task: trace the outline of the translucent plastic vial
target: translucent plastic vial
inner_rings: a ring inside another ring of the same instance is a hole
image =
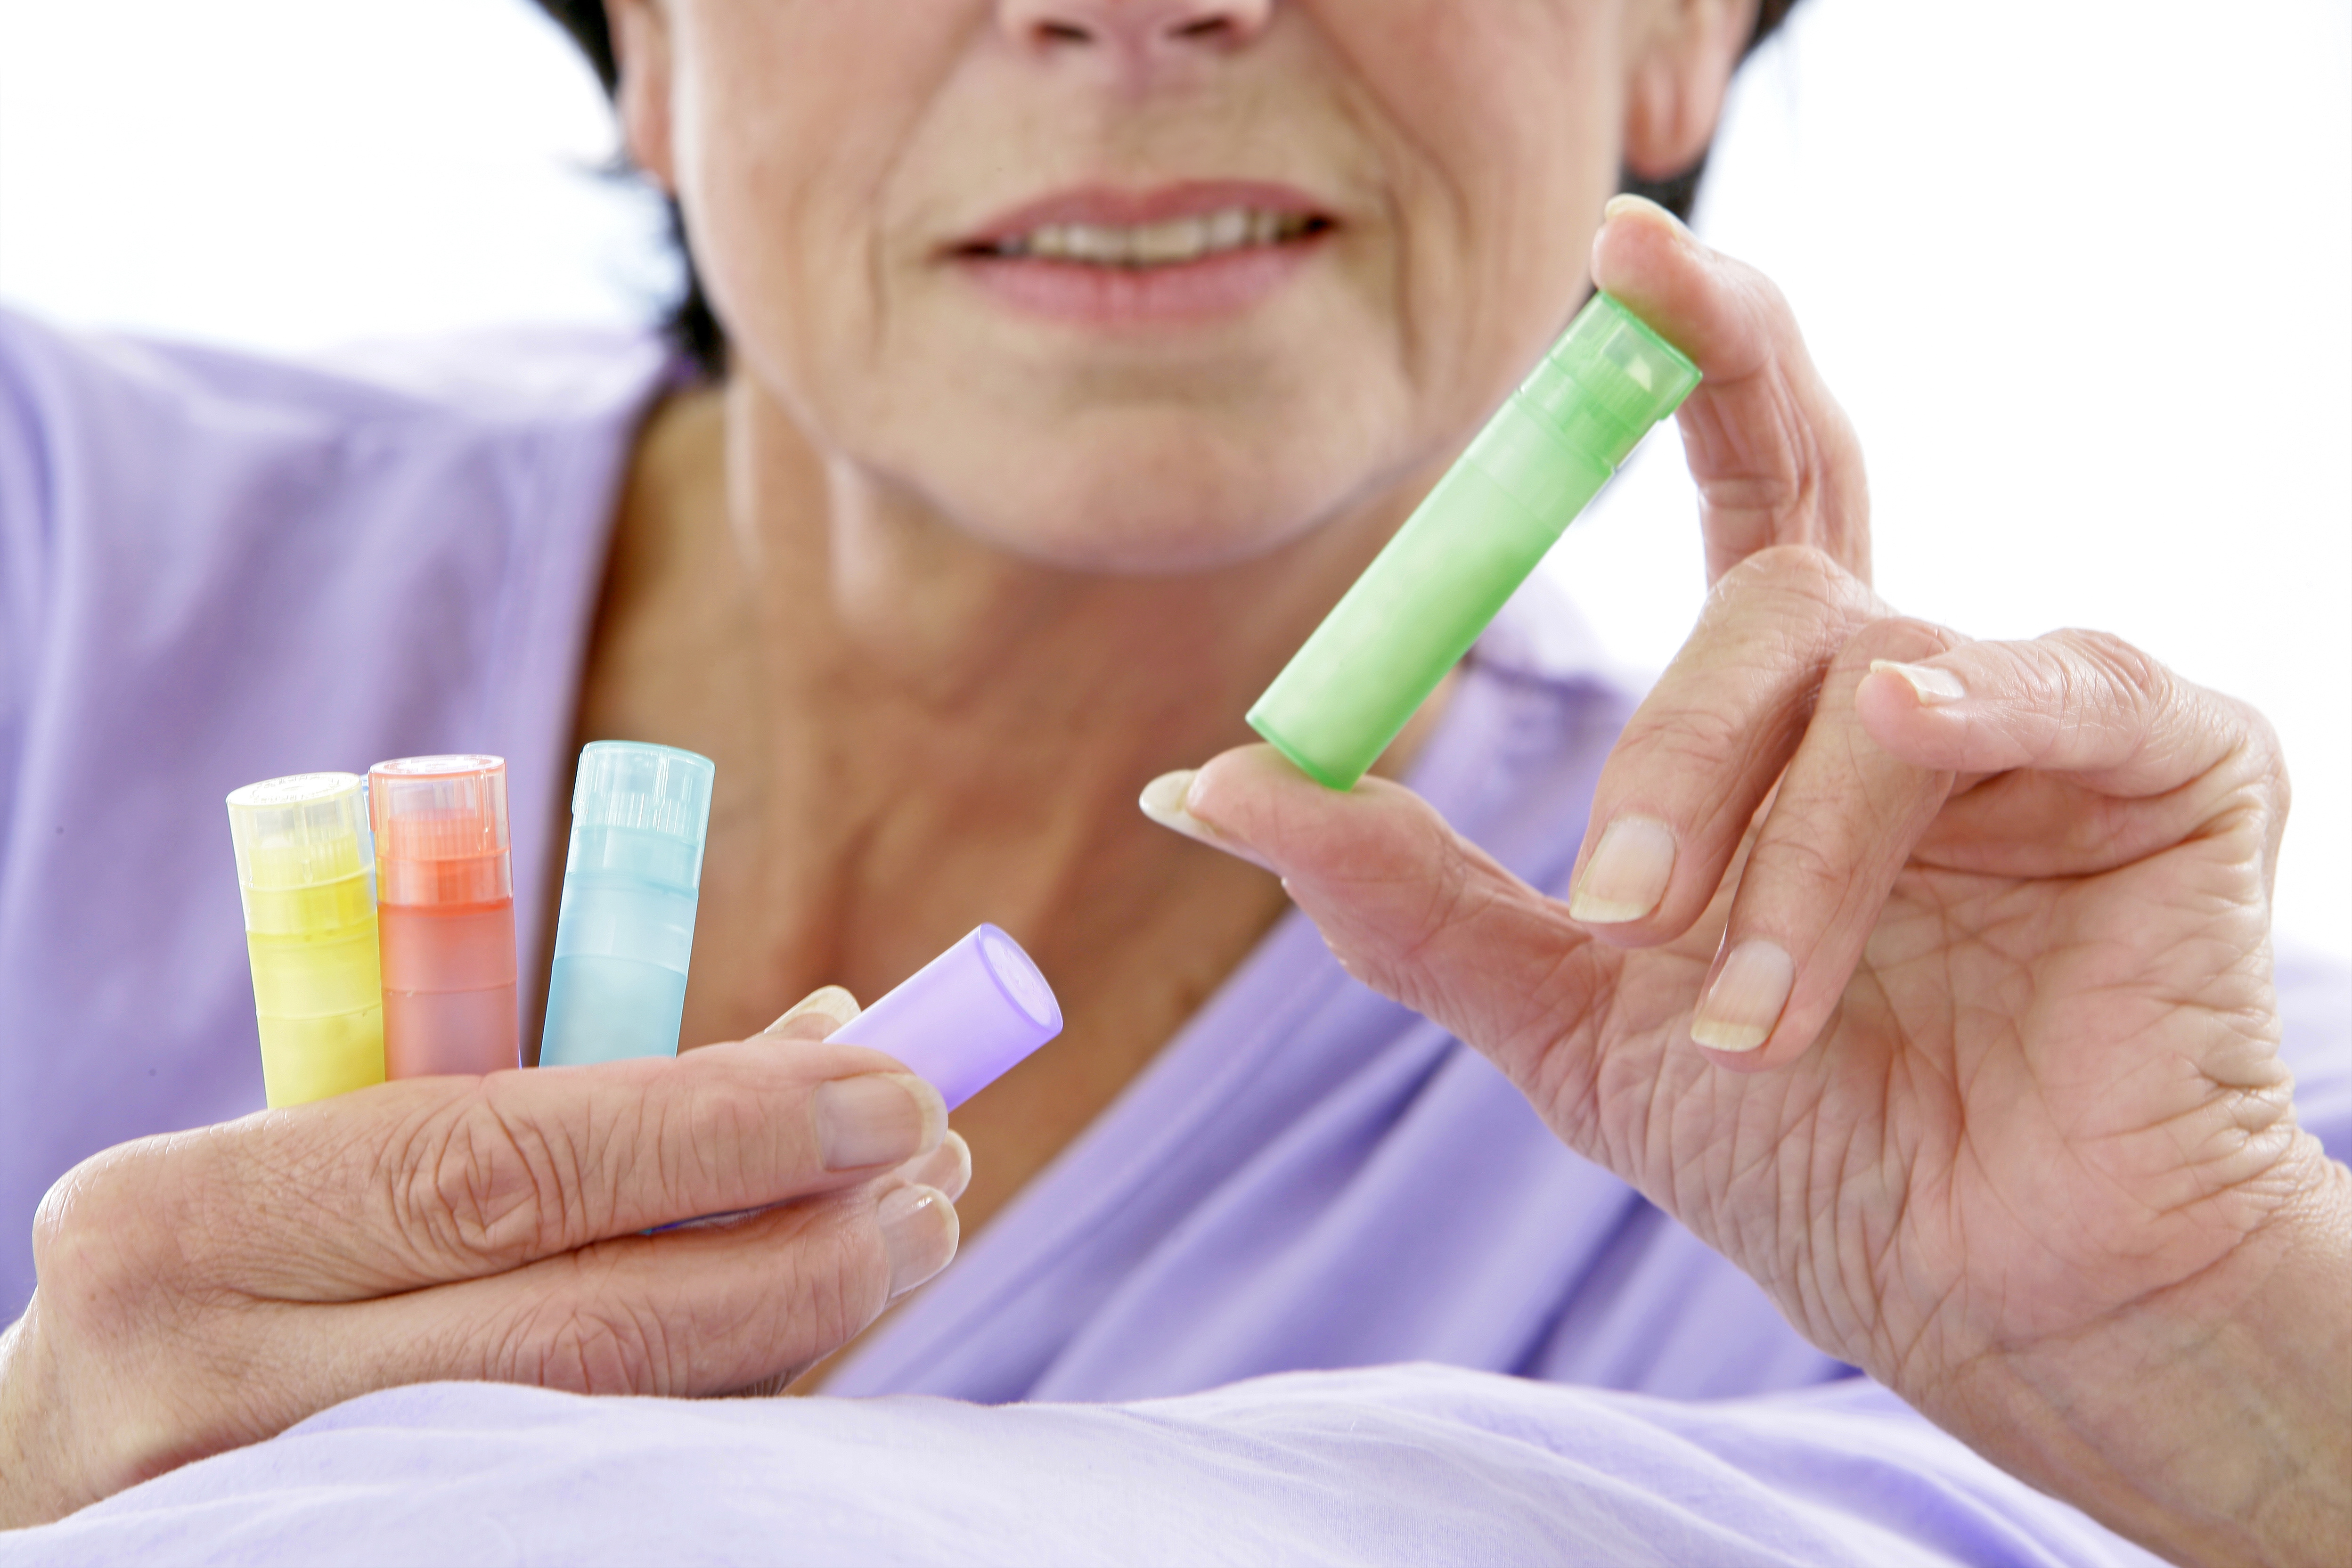
[[[887,1052],[939,1089],[949,1110],[954,1109],[1061,1032],[1064,1023],[1057,1001],[1038,967],[1010,936],[993,925],[983,923],[830,1037],[833,1040]]]
[[[226,798],[250,957],[267,1100],[271,1108],[297,1104],[383,1082],[385,1067],[376,909],[369,858],[362,779],[349,773],[294,775],[243,786]]]
[[[1597,293],[1250,710],[1247,721],[1308,774],[1331,788],[1349,790],[1381,754],[1654,423],[1672,413],[1701,379],[1696,366],[1612,297]]]
[[[540,1065],[547,1067],[677,1053],[678,1045],[715,767],[709,759],[689,752],[636,742],[596,742],[585,746],[580,759]]]
[[[482,1073],[519,1065],[515,923],[503,759],[486,755],[414,757],[379,763],[369,773],[369,795],[376,853],[386,1070],[389,1078]]]

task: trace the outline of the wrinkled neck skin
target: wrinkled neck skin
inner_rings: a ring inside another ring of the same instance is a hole
[[[1150,826],[1135,805],[1147,781],[1249,740],[1244,710],[1397,525],[1433,472],[1328,519],[1255,561],[1152,576],[1078,572],[1026,560],[972,537],[917,496],[812,445],[786,412],[747,379],[673,398],[647,422],[623,506],[581,699],[580,738],[649,738],[705,752],[719,766],[684,1037],[687,1046],[751,1035],[816,985],[840,983],[868,1003],[982,919],[1013,931],[1055,982],[1069,1024],[1066,1037],[957,1113],[974,1151],[974,1185],[960,1206],[971,1227],[1100,1110],[1231,971],[1287,905],[1272,877]],[[1382,764],[1400,767],[1433,721],[1441,692]]]

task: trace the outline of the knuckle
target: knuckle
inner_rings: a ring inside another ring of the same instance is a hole
[[[1853,879],[1856,866],[1810,837],[1791,834],[1777,836],[1759,847],[1746,878],[1750,886],[1759,883],[1771,887],[1777,900],[1788,907],[1805,909],[1833,907]]]
[[[2293,788],[2283,742],[2268,716],[2247,701],[2229,696],[2208,693],[2215,726],[2225,731],[2220,750],[2228,757],[2244,789],[2259,805],[2263,818],[2274,825],[2284,823],[2292,806]]]
[[[2166,666],[2121,637],[2097,629],[2066,628],[2049,639],[2073,653],[2089,676],[2104,681],[2116,693],[2128,696],[2144,708],[2159,705],[2174,696],[2175,679]]]
[[[2021,684],[2035,697],[2035,706],[2063,714],[2074,710],[2079,684],[2074,667],[2063,646],[2049,638],[2012,645],[2008,651],[2016,665]]]
[[[861,1310],[868,1294],[856,1250],[837,1237],[814,1258],[804,1259],[799,1268],[798,1317],[802,1334],[821,1354],[848,1341],[863,1328],[866,1320],[879,1310],[879,1291],[872,1311]]]
[[[2241,728],[2242,747],[2264,771],[2276,773],[2284,785],[2286,771],[2284,745],[2273,724],[2263,710],[2242,700],[2229,698],[2221,700]]]
[[[1724,574],[1710,591],[1701,615],[1702,630],[1719,634],[1733,627],[1763,627],[1799,658],[1825,663],[1858,627],[1891,615],[1885,602],[1830,552],[1811,542],[1781,542],[1762,547]],[[1695,633],[1691,647],[1702,647],[1714,640]]]
[[[583,1394],[667,1394],[675,1387],[665,1325],[658,1314],[614,1306],[596,1306],[574,1313],[563,1340],[563,1352]]]
[[[1769,274],[1750,264],[1740,262],[1736,264],[1736,271],[1749,296],[1752,307],[1759,317],[1784,331],[1794,332],[1797,326],[1795,313],[1783,289]],[[1785,345],[1775,344],[1785,352]]]
[[[2268,717],[2249,704],[2233,701],[2232,705],[2242,717],[2243,751],[2268,796],[2273,813],[2283,821],[2290,812],[2293,797],[2292,779],[2281,739]]]
[[[679,1102],[664,1098],[656,1104],[647,1134],[664,1152],[660,1169],[665,1193],[682,1202],[689,1193],[749,1188],[755,1173],[753,1152],[772,1143],[778,1121],[774,1103],[744,1086],[731,1083],[704,1086],[690,1101]]]
[[[887,1305],[889,1268],[869,1203],[861,1224],[825,1223],[804,1234],[815,1244],[797,1250],[796,1317],[803,1323],[814,1353],[824,1353],[856,1337]]]
[[[77,1238],[88,1231],[106,1229],[106,1215],[111,1205],[105,1189],[110,1184],[106,1166],[120,1151],[110,1151],[77,1164],[50,1187],[37,1205],[31,1237],[37,1268],[45,1279],[73,1256]]]
[[[1817,606],[1842,610],[1868,596],[1868,590],[1827,552],[1811,543],[1787,542],[1770,544],[1752,553],[1722,576],[1713,591],[1713,597],[1723,602],[1750,599],[1760,595]]]
[[[565,1236],[582,1235],[586,1214],[583,1172],[590,1167],[578,1143],[529,1118],[503,1115],[493,1097],[477,1089],[410,1129],[394,1154],[394,1168],[402,1173],[394,1192],[398,1229],[425,1249],[441,1256],[500,1262],[535,1256]]]
[[[170,1221],[178,1186],[159,1166],[165,1154],[160,1140],[143,1140],[106,1151],[72,1168],[49,1189],[37,1206],[31,1237],[37,1278],[50,1303],[59,1307],[97,1305],[147,1291],[165,1271],[155,1252],[182,1228]]]
[[[2166,746],[2224,718],[2225,708],[2179,678],[2164,663],[2118,635],[2095,629],[2065,628],[2041,642],[2063,652],[2054,659],[2054,679],[2061,708],[2074,724],[2115,734],[2133,756],[2145,754],[2149,746]],[[2238,743],[2240,736],[2207,736],[2197,749],[2213,755],[2244,754]]]
[[[494,1363],[497,1378],[593,1395],[667,1393],[674,1384],[669,1359],[670,1336],[658,1313],[600,1299],[581,1281],[572,1289],[548,1297],[516,1318]]]
[[[850,1341],[879,1315],[887,1303],[890,1267],[877,1222],[877,1205],[891,1184],[880,1181],[793,1208],[779,1217],[789,1240],[773,1251],[776,1283],[749,1304],[761,1321],[729,1325],[762,1340],[761,1353],[816,1359]]]
[[[2276,775],[2283,787],[2287,770],[2283,742],[2268,715],[2247,700],[2220,693],[2207,693],[2217,725],[2228,731],[2235,751],[2255,773]]]
[[[1748,734],[1740,714],[1725,709],[1689,704],[1678,704],[1638,718],[1620,739],[1618,756],[1643,779],[1703,777],[1720,771],[1747,752]]]
[[[1385,831],[1349,842],[1350,853],[1326,858],[1335,870],[1309,884],[1293,884],[1334,952],[1351,973],[1376,985],[1416,986],[1425,954],[1446,942],[1451,924],[1472,888],[1493,876],[1493,868],[1423,803],[1411,799],[1411,811],[1387,816]]]

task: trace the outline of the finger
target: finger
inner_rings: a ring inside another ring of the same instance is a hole
[[[900,1166],[890,1178],[905,1184],[932,1188],[940,1192],[951,1202],[959,1200],[969,1186],[972,1167],[969,1143],[952,1129],[946,1133],[937,1148]]]
[[[905,1163],[882,1180],[887,1184],[912,1184],[936,1188],[952,1201],[960,1199],[969,1184],[971,1170],[969,1144],[952,1129],[946,1133],[938,1147]],[[677,1230],[719,1226],[732,1224],[756,1210],[719,1213],[655,1228],[650,1234],[664,1234]]]
[[[838,985],[826,985],[807,995],[760,1032],[761,1037],[822,1040],[856,1019],[862,1012],[852,993]]]
[[[1597,983],[1591,942],[1567,917],[1565,907],[1529,888],[1452,829],[1431,806],[1402,786],[1370,777],[1344,795],[1314,784],[1268,746],[1225,752],[1194,773],[1184,795],[1184,810],[1209,841],[1275,869],[1349,973],[1439,1023],[1487,1053],[1542,1106],[1559,1087],[1544,1080],[1545,1064],[1559,1071],[1574,1053],[1548,1054],[1563,1020],[1583,1020]]]
[[[1838,1005],[1916,841],[1934,821],[1953,784],[1953,773],[1908,762],[1872,742],[1854,712],[1855,697],[1874,660],[1936,655],[1954,640],[1949,633],[1916,621],[1881,620],[1855,636],[1822,682],[1819,705],[1746,854],[1718,953],[1695,1007],[1690,1037],[1727,1061],[1758,1068],[1776,1066],[1804,1052]]]
[[[479,1079],[415,1079],[231,1123],[208,1132],[194,1175],[205,1226],[240,1235],[245,1246],[214,1248],[232,1289],[299,1300],[346,1300],[493,1273],[695,1216],[750,1209],[845,1187],[937,1147],[946,1130],[938,1091],[877,1052],[811,1042],[786,1052],[750,1042],[710,1047],[687,1056],[491,1075]]]
[[[950,1129],[938,1149],[904,1165],[884,1181],[935,1189],[953,1204],[967,1191],[971,1173],[971,1158],[967,1142]],[[815,1366],[823,1363],[833,1352],[791,1363],[780,1371],[766,1374],[752,1382],[723,1391],[732,1397],[767,1397],[781,1394]]]
[[[957,1215],[944,1194],[919,1185],[871,1182],[856,1189],[753,1215],[727,1226],[602,1242],[497,1276],[335,1310],[333,1340],[380,1384],[455,1377],[530,1384],[583,1393],[688,1396],[744,1388],[822,1358],[862,1331],[890,1300],[934,1277],[953,1257],[961,1233]]]
[[[2179,679],[2163,665],[2121,639],[2099,633],[2066,629],[2027,642],[1969,643],[1936,656],[1873,670],[1857,700],[1864,721],[1881,742],[1932,765],[1981,773],[2021,768],[2070,773],[2090,786],[2118,796],[2141,797],[2174,790],[2194,781],[2250,743],[2252,716],[2242,706]]]
[[[827,985],[808,995],[761,1032],[763,1038],[824,1039],[859,1016],[861,1010],[853,994],[842,986]],[[968,1185],[971,1170],[969,1146],[961,1135],[950,1130],[936,1148],[907,1163],[898,1173],[903,1181],[939,1189],[951,1201],[961,1197]]]
[[[1138,805],[1145,816],[1160,825],[1270,872],[1276,869],[1245,842],[1219,833],[1216,828],[1194,816],[1187,805],[1197,771],[1184,768],[1157,776],[1141,791]]]
[[[1871,573],[1867,489],[1860,445],[1847,418],[1816,372],[1786,300],[1763,275],[1704,246],[1671,214],[1640,197],[1619,196],[1595,240],[1591,269],[1595,280],[1693,358],[1705,378],[1682,405],[1677,419],[1687,460],[1699,490],[1709,582],[1718,580],[1742,560],[1774,544],[1804,544],[1822,550],[1865,583]]]
[[[2137,647],[2107,634],[2066,629],[2027,642],[1974,642],[1927,658],[1875,666],[1856,692],[1857,713],[1877,744],[1920,765],[2000,775],[1954,804],[1922,848],[1943,863],[1990,872],[2090,873],[2135,861],[2202,830],[2242,798],[2246,826],[2263,833],[2265,868],[2274,866],[2290,797],[2276,735],[2259,711],[2180,679]]]
[[[1824,675],[1860,628],[1885,611],[1868,588],[1817,550],[1778,546],[1748,559],[1717,584],[1693,634],[1617,740],[1596,786],[1590,824],[1571,883],[1570,914],[1612,945],[1644,946],[1673,940],[1690,929],[1709,908],[1758,811],[1806,732]]]

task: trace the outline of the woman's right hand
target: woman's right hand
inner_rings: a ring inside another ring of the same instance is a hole
[[[1349,971],[1487,1053],[1569,1145],[1615,1172],[1751,1275],[1814,1344],[1871,1373],[1992,1460],[2178,1561],[2341,1561],[2352,1530],[2352,1175],[2296,1124],[2270,965],[2271,891],[2289,791],[2275,737],[2251,709],[2184,681],[2117,638],[2064,631],[2026,644],[1983,641],[1896,615],[1867,588],[1869,513],[1859,447],[1777,291],[1646,204],[1626,202],[1596,243],[1593,277],[1690,353],[1708,377],[1680,415],[1701,500],[1712,592],[1690,640],[1626,727],[1597,780],[1571,902],[1522,883],[1403,787],[1374,779],[1346,794],[1322,789],[1263,745],[1228,753],[1151,801],[1163,822],[1275,869]]]
[[[48,1521],[188,1461],[268,1436],[331,1405],[383,1386],[441,1379],[505,1381],[594,1394],[707,1395],[782,1383],[854,1337],[894,1298],[935,1275],[954,1255],[967,1157],[936,1090],[878,1053],[806,1038],[784,1050],[767,1037],[659,1058],[562,1069],[415,1079],[110,1149],[76,1167],[47,1195],[36,1224],[37,1293],[0,1345],[0,1529]],[[839,1022],[816,1011],[781,1033],[821,1037]],[[739,1218],[654,1235],[653,1226],[751,1209]]]

